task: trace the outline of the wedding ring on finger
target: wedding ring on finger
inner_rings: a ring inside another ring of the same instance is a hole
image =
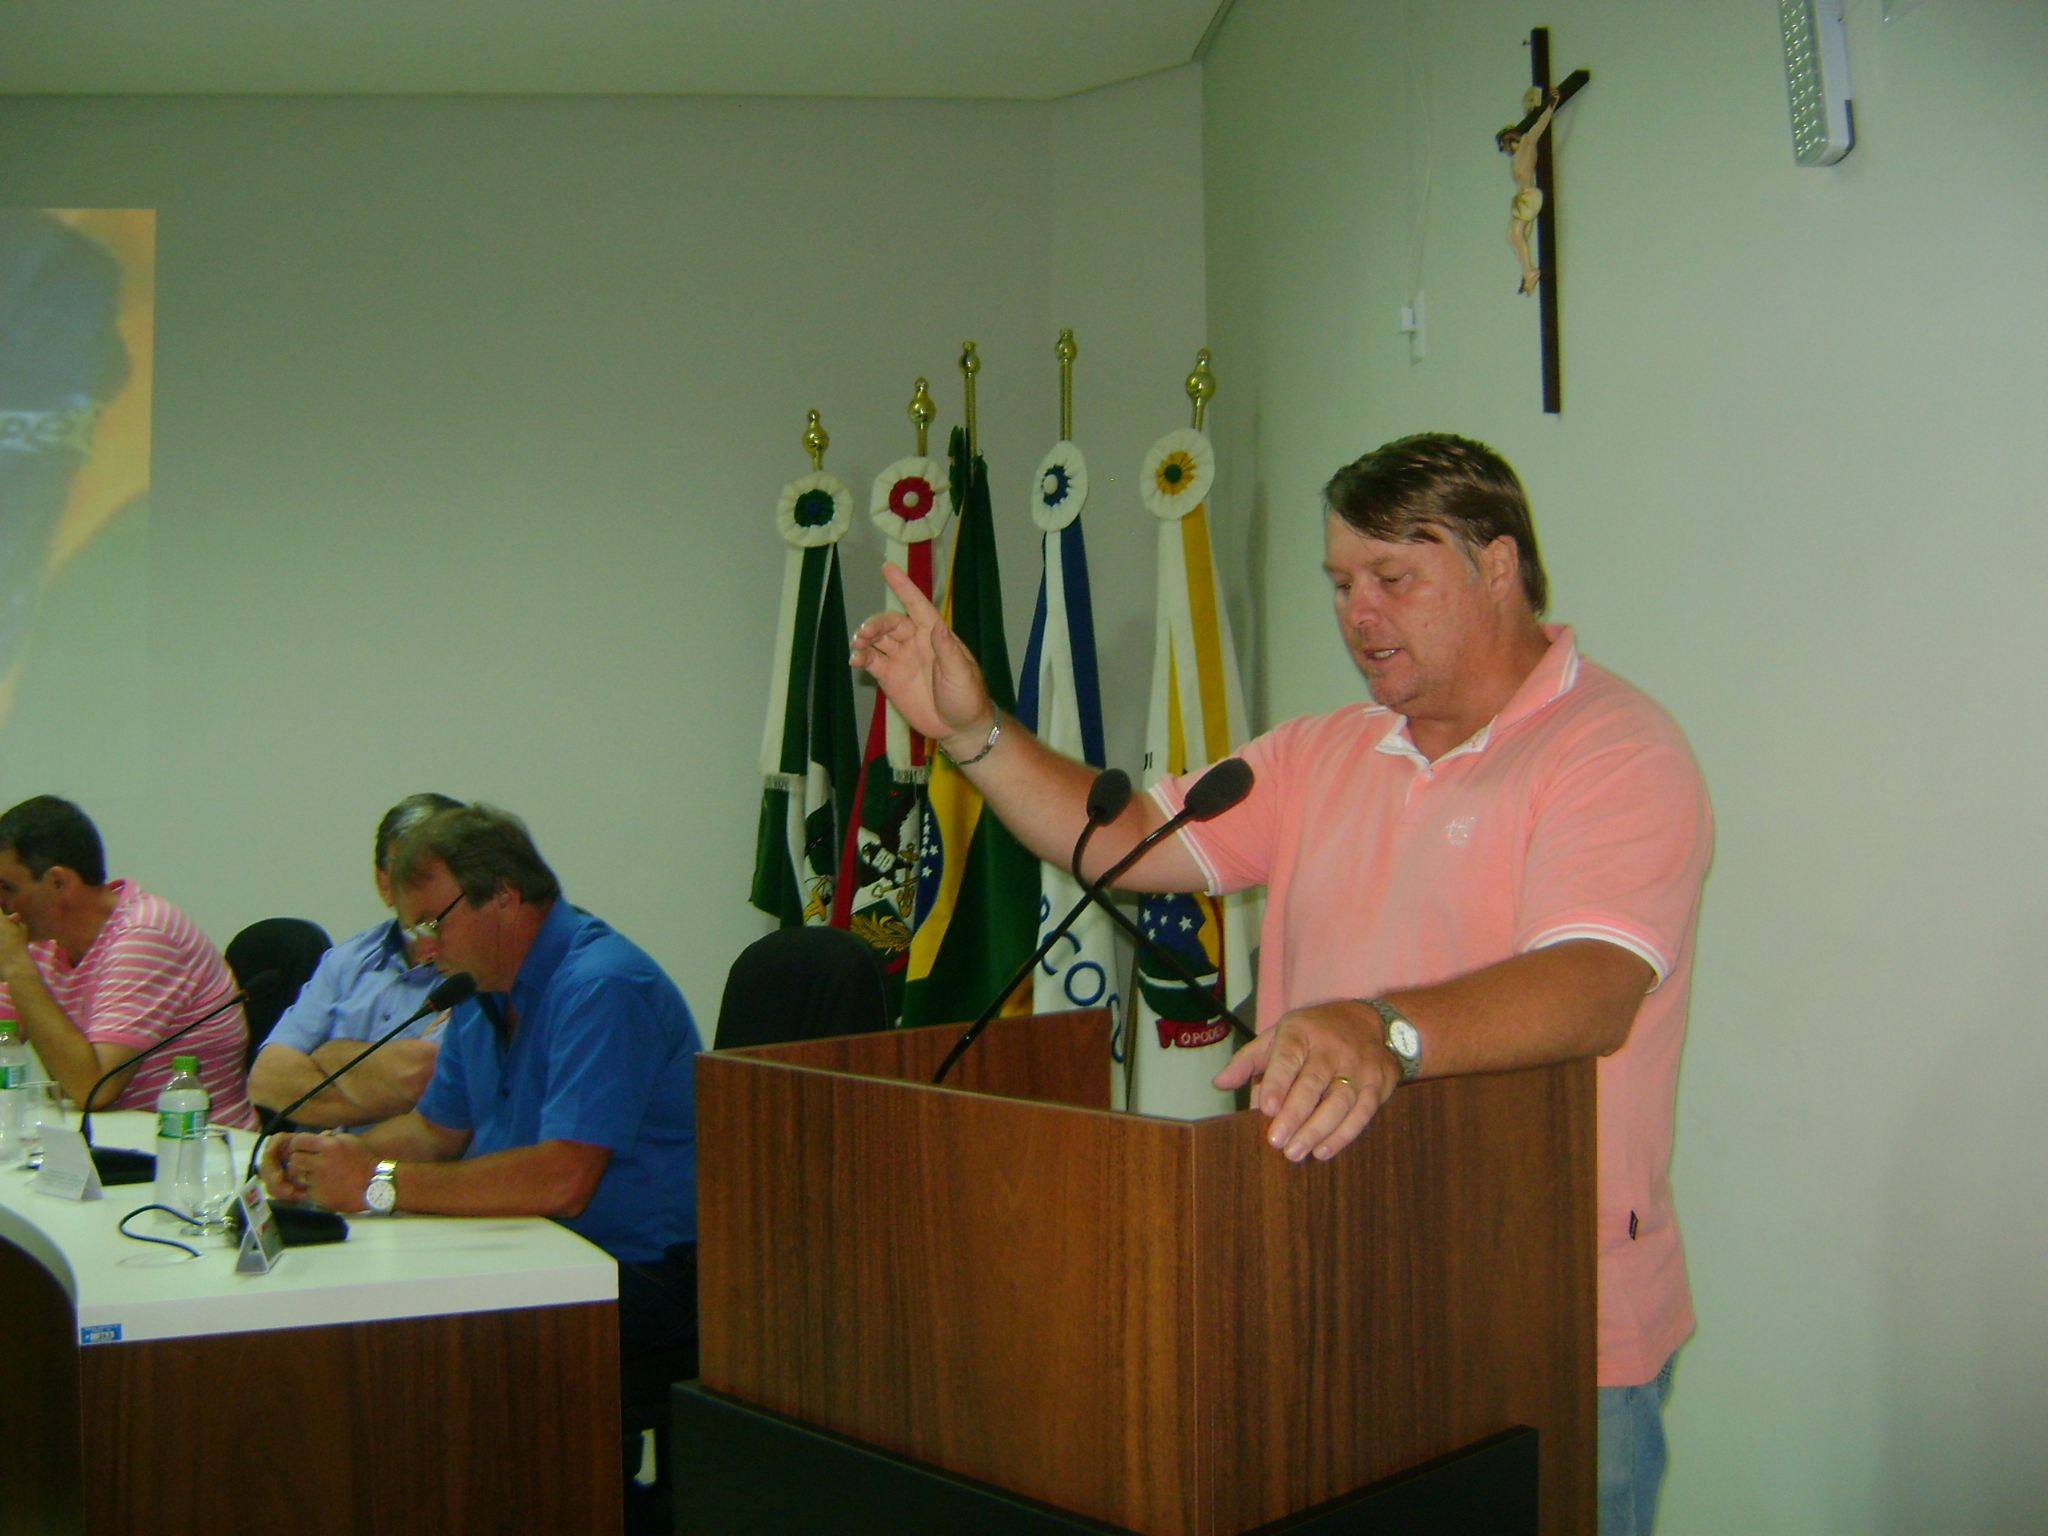
[[[1331,1079],[1331,1085],[1342,1084],[1356,1092],[1356,1084],[1348,1076],[1338,1075]]]

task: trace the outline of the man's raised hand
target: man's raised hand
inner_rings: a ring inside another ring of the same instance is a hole
[[[868,670],[912,729],[941,742],[977,728],[985,730],[994,713],[978,664],[906,573],[892,563],[882,565],[883,578],[904,605],[904,613],[884,612],[869,618],[853,636],[851,664]]]

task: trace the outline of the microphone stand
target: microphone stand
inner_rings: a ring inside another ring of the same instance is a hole
[[[367,1048],[281,1110],[273,1112],[259,1129],[245,1173],[245,1179],[255,1177],[263,1144],[289,1116],[413,1024],[435,1012],[466,1002],[476,991],[475,981],[466,971],[444,979],[413,1014],[400,1021]],[[271,1201],[271,1210],[284,1246],[309,1246],[344,1241],[349,1233],[344,1216],[304,1203]],[[242,1205],[237,1201],[231,1221],[238,1224],[242,1219]]]
[[[1106,887],[1163,840],[1194,820],[1205,820],[1237,803],[1249,785],[1249,772],[1239,760],[1231,759],[1247,782],[1228,803],[1204,810],[1184,803],[1182,810],[1142,839],[1092,883],[1082,881],[1078,865],[1097,828],[1120,815],[1128,799],[1097,821],[1093,808],[1076,844],[1069,867],[1084,888],[1082,897],[969,1026],[942,1061],[931,1082],[941,1084],[959,1058],[979,1038],[1003,1004],[1093,901],[1103,907],[1140,948],[1159,956],[1173,972],[1198,993],[1209,990],[1169,952],[1142,934],[1104,894]],[[1225,1016],[1248,1041],[1255,1033],[1218,998],[1213,1014]]]
[[[259,991],[266,992],[281,979],[275,971],[266,971],[253,978],[250,986],[241,989],[225,1002],[105,1072],[88,1090],[81,1112],[80,1129],[102,1186],[114,1186],[147,1183],[155,1178],[156,1159],[153,1154],[131,1149],[93,1147],[91,1135],[92,1106],[100,1090],[113,1078],[129,1070],[197,1028],[250,999]]]

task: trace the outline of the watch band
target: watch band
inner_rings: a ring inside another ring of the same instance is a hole
[[[1380,1015],[1384,1026],[1383,1043],[1401,1064],[1402,1085],[1413,1081],[1419,1073],[1421,1050],[1420,1036],[1414,1025],[1392,1005],[1384,1000],[1373,998],[1364,1001]]]

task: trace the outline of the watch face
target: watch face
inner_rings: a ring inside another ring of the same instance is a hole
[[[1419,1057],[1420,1049],[1419,1033],[1406,1019],[1397,1019],[1389,1025],[1387,1036],[1389,1044],[1396,1054],[1411,1061]]]
[[[364,1195],[365,1204],[371,1210],[378,1213],[389,1213],[395,1205],[395,1189],[392,1181],[386,1176],[373,1177],[367,1186]]]

